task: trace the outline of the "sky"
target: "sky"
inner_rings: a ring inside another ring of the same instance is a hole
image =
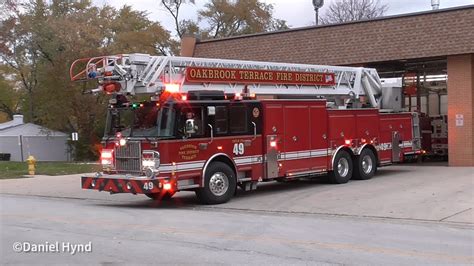
[[[312,0],[263,0],[263,2],[274,5],[274,17],[280,19],[286,20],[288,25],[292,28],[308,26],[313,25],[315,15]],[[94,3],[99,5],[108,4],[118,8],[126,4],[131,5],[134,9],[148,12],[150,19],[161,22],[166,29],[173,31],[174,26],[172,18],[160,4],[161,0],[93,0]],[[431,0],[381,0],[390,7],[385,15],[396,15],[400,14],[431,10]],[[195,0],[195,5],[189,4],[184,5],[181,11],[180,18],[183,19],[197,18],[197,12],[206,2],[206,0]],[[474,0],[440,0],[440,9],[466,5],[470,5],[474,4]],[[335,0],[325,0],[324,5],[320,10],[320,14],[324,13],[325,7]]]

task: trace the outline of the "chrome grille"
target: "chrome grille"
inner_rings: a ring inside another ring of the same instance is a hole
[[[141,147],[140,142],[128,142],[123,146],[119,146],[115,148],[115,167],[117,172],[122,173],[132,173],[136,174],[142,172],[141,161]]]

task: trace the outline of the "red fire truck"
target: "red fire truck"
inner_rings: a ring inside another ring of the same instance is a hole
[[[328,175],[330,181],[337,184],[345,183],[352,179],[370,179],[379,167],[401,161],[406,155],[418,153],[420,149],[418,118],[414,113],[401,112],[401,90],[383,87],[375,69],[361,68],[197,58],[153,56],[145,54],[128,54],[81,59],[73,63],[70,74],[73,81],[96,79],[99,85],[92,92],[103,91],[111,95],[101,157],[103,171],[91,176],[82,176],[82,188],[115,193],[144,194],[153,199],[168,199],[179,191],[194,191],[201,203],[216,204],[227,202],[239,187],[246,191],[255,190],[259,182],[305,178]],[[145,95],[148,99],[140,101],[135,98]]]

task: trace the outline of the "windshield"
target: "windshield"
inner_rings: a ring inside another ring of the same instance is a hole
[[[158,113],[158,108],[155,106],[144,106],[136,109],[128,108],[117,108],[109,109],[108,114],[106,132],[105,136],[112,136],[119,132],[124,136],[135,137],[157,137],[158,135],[157,121]]]
[[[174,132],[176,116],[176,113],[174,109],[170,107],[163,107],[160,111],[158,120],[159,122],[159,136],[162,137],[172,137],[175,135]]]

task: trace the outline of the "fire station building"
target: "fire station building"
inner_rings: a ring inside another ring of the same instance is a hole
[[[342,65],[372,67],[377,69],[381,78],[403,78],[405,93],[405,107],[412,111],[419,110],[429,116],[437,118],[444,118],[447,122],[447,137],[446,152],[449,156],[449,166],[474,166],[474,127],[473,123],[474,103],[474,5],[454,8],[400,15],[347,23],[306,27],[280,31],[210,40],[200,40],[194,37],[183,37],[181,55],[198,57],[313,64],[328,65]]]

